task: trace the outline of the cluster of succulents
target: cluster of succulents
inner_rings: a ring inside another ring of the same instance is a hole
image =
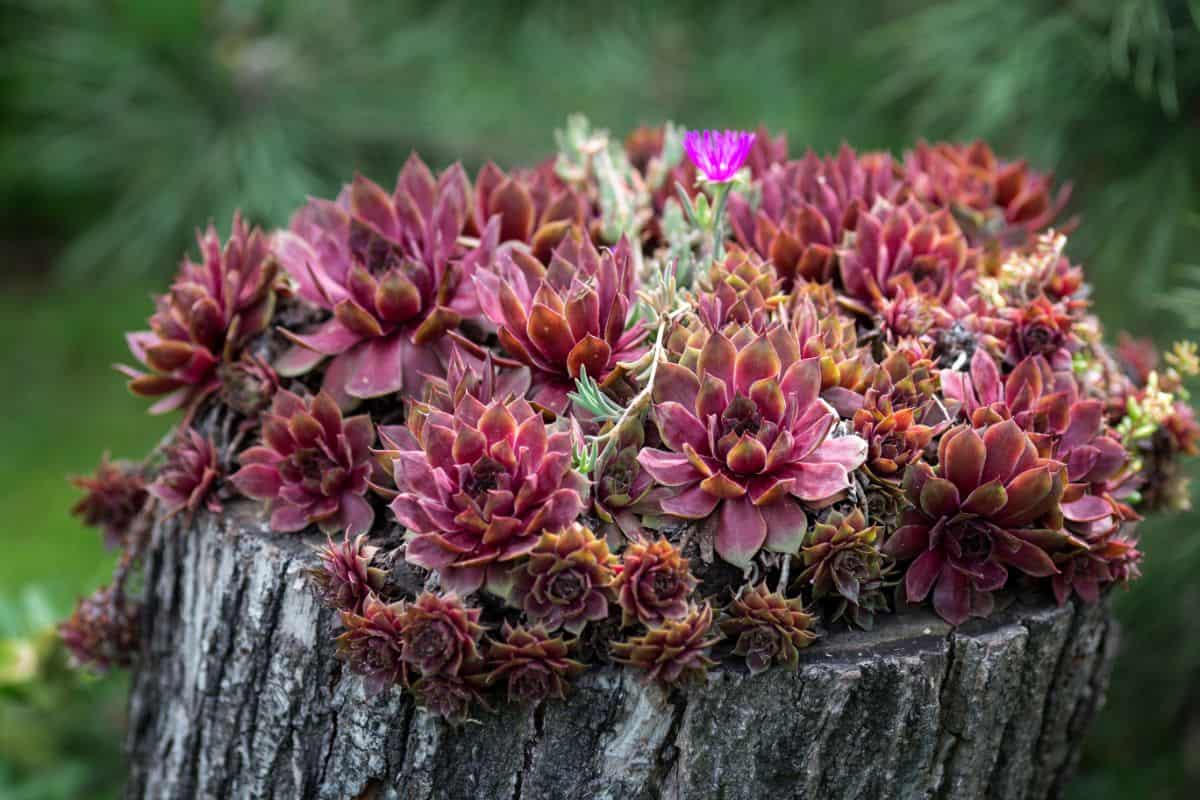
[[[1088,602],[1139,574],[1136,526],[1144,511],[1188,501],[1178,457],[1197,453],[1200,433],[1184,384],[1200,371],[1195,347],[1177,344],[1162,367],[1145,343],[1104,346],[1079,266],[1069,261],[1057,221],[1066,198],[1050,176],[996,157],[986,145],[921,145],[900,158],[842,148],[835,157],[790,157],[786,139],[758,133],[641,129],[622,144],[576,120],[562,136],[558,156],[529,171],[485,166],[473,180],[459,164],[436,175],[414,154],[390,192],[359,176],[333,201],[311,200],[283,231],[263,232],[236,221],[228,244],[204,233],[201,265],[189,261],[131,350],[149,371],[128,370],[135,393],[166,396],[154,409],[183,408],[184,422],[161,458],[138,470],[105,462],[76,510],[120,544],[137,515],[217,513],[235,492],[262,503],[264,517],[277,533],[326,534],[310,578],[317,596],[338,614],[337,656],[375,692],[402,686],[430,711],[459,722],[490,703],[560,699],[589,664],[618,663],[666,686],[699,680],[715,665],[757,671],[796,663],[813,640],[925,603],[952,626],[990,614],[1019,595]],[[86,635],[68,622],[67,638],[94,662],[119,663],[113,648],[133,636],[126,600],[105,589],[75,616],[100,621]]]

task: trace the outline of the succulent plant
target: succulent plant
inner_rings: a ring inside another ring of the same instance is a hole
[[[1075,318],[1061,303],[1054,303],[1044,296],[1036,299],[1020,308],[1009,309],[1006,316],[1012,326],[1007,343],[1006,356],[1010,363],[1015,364],[1030,356],[1040,355],[1047,359],[1054,370],[1069,370],[1072,365],[1072,355],[1084,345],[1074,331]]]
[[[721,331],[731,324],[739,326],[748,325],[761,332],[771,320],[773,308],[784,298],[779,291],[779,280],[772,266],[752,252],[732,247],[727,250],[724,260],[713,264],[707,277],[709,289],[699,294],[696,301],[699,315],[711,331]]]
[[[320,566],[311,570],[309,574],[314,582],[317,595],[325,605],[333,609],[361,614],[368,596],[383,589],[386,578],[386,571],[369,565],[379,548],[368,544],[366,534],[360,534],[352,539],[347,534],[340,543],[335,543],[332,537],[327,537],[327,543],[319,549]]]
[[[605,541],[580,524],[575,523],[558,532],[545,532],[525,561],[513,570],[511,600],[532,621],[551,632],[561,628],[577,636],[588,623],[608,618],[609,605],[614,599],[615,559]]]
[[[372,593],[368,593],[360,611],[345,610],[341,612],[341,620],[345,631],[336,638],[336,656],[346,663],[351,672],[362,677],[368,695],[375,695],[403,682],[405,674],[405,663],[402,658],[404,642],[400,619],[404,609],[402,603],[385,603]]]
[[[170,290],[155,300],[156,311],[149,321],[151,330],[127,334],[131,354],[150,371],[146,372],[126,366],[117,367],[130,379],[129,388],[137,395],[162,398],[151,407],[151,413],[164,413],[183,408],[193,408],[199,400],[219,389],[218,365],[236,359],[247,342],[267,328],[274,311],[278,265],[271,253],[271,238],[258,228],[248,229],[239,215],[234,216],[231,235],[223,248],[214,227],[198,237],[202,264],[185,258]]]
[[[274,370],[265,360],[247,352],[235,361],[222,362],[218,368],[219,391],[221,400],[228,406],[247,417],[255,418],[269,406],[275,394],[280,389],[280,381]]]
[[[638,455],[644,445],[645,435],[642,420],[632,415],[614,432],[614,446],[601,454],[592,470],[593,486],[593,512],[602,524],[602,528],[614,545],[639,535],[644,515],[658,512],[658,499],[664,492],[638,462]],[[574,433],[579,448],[586,445],[581,429],[577,426]]]
[[[673,544],[663,537],[653,542],[633,541],[621,552],[621,563],[614,585],[622,611],[622,625],[628,626],[636,622],[651,625],[660,623],[666,619],[680,619],[688,612],[691,594],[699,582],[691,573],[688,561]]]
[[[486,405],[496,400],[509,401],[525,397],[530,387],[530,373],[528,368],[495,355],[489,350],[482,349],[461,341],[452,343],[445,376],[428,376],[422,393],[424,404],[451,414],[466,394]]]
[[[717,513],[715,551],[728,563],[746,567],[762,547],[777,552],[796,553],[808,526],[801,503],[816,506],[830,502],[849,488],[849,472],[861,466],[866,456],[866,442],[856,436],[830,438],[837,414],[819,398],[822,377],[818,358],[800,359],[799,344],[783,327],[777,327],[761,335],[744,327],[730,338],[718,332],[711,335],[701,351],[695,372],[675,364],[661,364],[655,388],[654,418],[666,449],[645,448],[638,461],[661,484],[675,488],[676,495],[661,502],[663,513],[686,519],[703,519]]]
[[[976,256],[951,215],[946,211],[930,212],[912,199],[898,206],[881,200],[871,209],[858,214],[853,237],[847,239],[838,259],[841,280],[845,293],[868,309],[879,310],[884,300],[896,295],[899,278],[906,277],[926,296],[943,302],[952,296],[966,292],[974,273]]]
[[[573,522],[585,506],[588,481],[572,469],[570,433],[551,429],[524,399],[483,403],[466,393],[459,402],[453,415],[433,408],[414,405],[406,427],[386,427],[380,430],[387,449],[380,456],[390,461],[398,493],[390,505],[395,516],[410,532],[405,558],[415,565],[438,571],[443,587],[466,594],[479,588],[496,575],[488,575],[533,550],[545,530],[561,530]]]
[[[833,607],[832,619],[836,620],[845,617],[853,624],[866,629],[873,627],[874,611],[888,607],[883,592],[890,563],[880,552],[881,536],[877,526],[868,526],[862,511],[855,509],[848,514],[832,511],[825,520],[814,525],[806,537],[802,555],[805,568],[798,579],[811,585],[814,600],[830,600]]]
[[[79,600],[71,616],[58,626],[59,635],[75,663],[102,673],[114,667],[127,667],[132,665],[139,648],[139,633],[138,622],[140,610],[136,603],[127,598],[117,585],[100,587],[91,596]]]
[[[530,170],[523,170],[506,173],[490,161],[480,170],[474,185],[473,224],[477,234],[485,231],[489,220],[497,216],[499,220],[499,242],[520,242],[529,246],[530,254],[543,263],[548,263],[554,249],[573,230],[578,234],[587,234],[590,214],[588,199],[559,179],[554,171],[554,164],[551,159]]]
[[[794,669],[798,667],[799,650],[806,648],[817,638],[812,629],[815,618],[805,610],[801,598],[788,598],[777,592],[769,592],[764,582],[752,588],[747,586],[733,600],[719,626],[725,635],[735,640],[734,654],[744,657],[752,674],[758,674],[774,663],[786,664]]]
[[[1006,420],[987,427],[981,434],[966,425],[957,427],[944,434],[939,443],[937,469],[921,461],[907,468],[904,487],[911,506],[904,516],[904,524],[883,542],[884,555],[911,562],[904,573],[908,601],[922,602],[932,590],[934,610],[951,624],[959,624],[971,616],[987,616],[994,606],[993,592],[1007,584],[1009,566],[1034,577],[1047,577],[1058,572],[1049,551],[1072,547],[1072,536],[1062,529],[1062,500],[1066,479],[1062,463],[1039,457],[1035,445],[1013,420]]]
[[[853,419],[855,432],[867,442],[867,466],[873,475],[885,480],[901,474],[906,466],[920,458],[936,432],[934,428],[916,422],[918,410],[911,408],[896,409],[887,395],[881,394],[856,412]]]
[[[272,510],[270,524],[274,531],[294,532],[316,523],[326,532],[345,531],[352,535],[367,532],[374,521],[375,511],[364,497],[371,468],[370,450],[375,438],[374,426],[368,416],[361,415],[344,419],[334,399],[325,392],[306,400],[289,391],[283,390],[276,394],[270,413],[263,413],[261,442],[243,452],[240,457],[242,468],[230,478],[235,486],[244,495],[269,502]]]
[[[716,664],[709,656],[710,648],[721,639],[720,630],[713,630],[713,614],[711,606],[706,603],[701,606],[693,605],[681,619],[675,620],[670,619],[651,627],[642,635],[612,643],[611,651],[615,661],[643,670],[647,681],[655,681],[668,686],[696,681],[703,678],[708,668]]]
[[[589,242],[576,235],[565,238],[555,251],[547,268],[524,252],[517,250],[499,256],[495,268],[477,273],[480,306],[499,329],[499,340],[506,353],[533,370],[532,401],[559,414],[566,411],[569,395],[583,372],[606,389],[624,375],[618,363],[635,360],[644,352],[645,326],[640,322],[629,323],[634,301],[633,266],[629,242],[622,240],[616,248],[599,253]]]
[[[193,514],[201,505],[215,513],[222,509],[222,505],[215,492],[216,484],[222,473],[216,449],[211,438],[201,434],[193,428],[188,427],[177,432],[175,439],[166,451],[166,460],[157,477],[148,487],[147,491],[161,502],[170,516],[185,510]]]
[[[333,317],[308,334],[285,332],[296,345],[276,363],[276,369],[285,376],[302,375],[330,357],[322,387],[345,409],[364,399],[402,392],[415,393],[425,375],[442,371],[441,337],[463,319],[477,317],[479,310],[471,277],[479,265],[491,259],[498,234],[498,222],[482,233],[479,245],[469,250],[458,241],[471,216],[470,185],[462,166],[454,165],[436,179],[415,153],[404,165],[392,195],[360,175],[333,201],[313,200],[292,219],[291,230],[278,233],[274,251],[304,300],[332,313]]]
[[[1070,550],[1055,554],[1055,562],[1060,571],[1053,576],[1051,584],[1058,605],[1064,604],[1073,592],[1086,602],[1093,603],[1099,600],[1101,590],[1115,583],[1123,583],[1139,575],[1138,565],[1142,556],[1131,538],[1117,534],[1104,534],[1088,542],[1086,548]]]
[[[410,665],[422,675],[458,674],[465,663],[479,659],[479,643],[484,630],[479,624],[481,609],[465,607],[462,601],[455,593],[440,595],[426,591],[413,602],[401,604],[398,623],[402,636],[401,658],[406,665]]]
[[[904,165],[905,178],[915,196],[962,214],[978,215],[973,228],[978,231],[980,239],[996,239],[1006,243],[1019,244],[1049,225],[1059,216],[1070,195],[1069,185],[1063,187],[1054,195],[1052,191],[1053,177],[1035,172],[1024,161],[1006,162],[997,158],[987,144],[977,140],[969,144],[940,143],[933,145],[922,142],[905,154]]]
[[[475,706],[488,707],[479,687],[484,675],[477,671],[482,669],[482,663],[471,665],[472,675],[439,673],[423,676],[412,684],[411,690],[419,706],[454,725],[460,725],[469,719],[472,710]]]
[[[133,522],[144,506],[147,496],[147,490],[141,465],[126,461],[112,461],[106,453],[102,458],[94,474],[90,476],[76,476],[71,478],[71,484],[85,493],[72,507],[71,513],[80,519],[85,526],[100,528],[105,542],[111,549],[122,545]]]
[[[1104,404],[1099,399],[1079,399],[1076,380],[1071,373],[1055,373],[1042,355],[1029,356],[1022,360],[1003,381],[998,367],[990,355],[978,350],[972,359],[970,373],[943,371],[942,378],[946,398],[961,407],[976,428],[1010,419],[1028,433],[1042,455],[1056,459],[1064,465],[1068,483],[1062,501],[1062,509],[1073,533],[1097,532],[1114,526],[1122,512],[1107,494],[1111,484],[1127,465],[1128,453],[1118,440],[1104,432]]]
[[[489,642],[487,653],[487,684],[504,683],[509,701],[535,704],[547,698],[565,699],[568,682],[585,670],[585,665],[570,658],[571,644],[559,637],[553,637],[542,627],[514,627],[505,622],[501,632],[501,639]]]
[[[889,155],[881,153],[858,154],[844,145],[836,157],[821,159],[810,151],[805,158],[771,166],[759,178],[761,201],[756,209],[740,194],[732,194],[729,201],[730,220],[738,241],[774,264],[789,290],[796,279],[826,281],[832,277],[836,259],[835,249],[841,244],[845,232],[855,230],[858,214],[871,209],[879,198],[894,200],[901,188],[896,165]]]

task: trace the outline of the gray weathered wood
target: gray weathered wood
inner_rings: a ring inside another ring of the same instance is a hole
[[[223,516],[202,515],[188,528],[177,522],[160,525],[148,555],[144,657],[136,672],[130,704],[130,798],[504,798],[606,798],[613,800],[664,798],[994,798],[1058,797],[1072,770],[1082,734],[1101,701],[1117,634],[1105,606],[1012,607],[990,620],[970,623],[955,631],[927,612],[913,611],[885,619],[874,633],[838,632],[805,651],[798,674],[776,669],[754,678],[732,668],[712,673],[704,687],[668,694],[614,668],[594,668],[581,679],[567,702],[549,702],[534,710],[505,707],[457,730],[418,710],[399,689],[370,700],[333,657],[334,615],[314,601],[304,570],[313,565],[312,539],[268,534],[254,507],[234,503]]]

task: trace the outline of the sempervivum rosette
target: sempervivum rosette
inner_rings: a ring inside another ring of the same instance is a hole
[[[850,472],[864,464],[867,446],[859,436],[830,437],[837,415],[820,397],[821,371],[819,359],[799,359],[799,344],[784,328],[776,327],[763,335],[744,328],[729,336],[712,334],[701,350],[695,372],[676,364],[662,364],[655,390],[654,418],[666,449],[647,448],[640,453],[640,464],[661,483],[676,488],[676,495],[661,502],[665,514],[688,519],[703,519],[716,514],[716,551],[726,562],[746,567],[761,548],[795,554],[808,526],[802,504],[826,505],[849,488]]]
[[[777,592],[769,592],[764,583],[752,588],[747,588],[732,601],[720,626],[723,633],[735,640],[735,654],[745,657],[752,675],[761,672],[774,663],[781,663],[797,669],[799,661],[799,650],[805,648],[817,638],[813,631],[814,617],[806,612],[801,598],[788,598]]]
[[[303,299],[332,313],[332,318],[308,333],[285,332],[297,345],[275,365],[283,375],[302,375],[330,357],[322,387],[346,409],[362,399],[419,389],[424,374],[441,372],[443,354],[433,345],[462,320],[479,315],[471,277],[478,262],[489,260],[498,225],[485,231],[477,248],[469,250],[459,242],[470,215],[470,185],[463,169],[455,164],[436,180],[424,163],[414,154],[401,171],[393,194],[360,175],[333,202],[314,199],[292,219],[291,230],[278,234],[275,251]]]
[[[609,603],[613,596],[614,567],[616,562],[604,540],[576,522],[560,532],[546,532],[541,538],[527,560],[514,570],[511,599],[530,619],[552,631],[560,627],[569,632],[578,635],[588,623],[603,620],[608,616]]]
[[[845,293],[866,308],[880,310],[885,300],[895,295],[901,278],[911,281],[924,295],[943,302],[970,287],[977,257],[948,210],[930,212],[912,199],[898,206],[882,200],[873,208],[858,215],[853,237],[848,238],[839,255],[840,275]]]
[[[940,440],[937,469],[923,462],[911,466],[905,475],[905,492],[912,507],[905,513],[904,524],[883,543],[883,553],[899,560],[911,560],[904,575],[908,601],[922,602],[932,590],[934,610],[951,624],[959,624],[971,616],[988,616],[994,604],[993,592],[1007,584],[1009,566],[1033,577],[1047,577],[1058,572],[1050,552],[1073,547],[1073,537],[1062,529],[1062,499],[1066,483],[1063,464],[1039,457],[1033,443],[1014,421],[1007,420],[984,428],[982,435],[964,425],[947,432]]]
[[[381,432],[388,447],[380,456],[391,464],[397,492],[390,506],[396,518],[411,531],[405,554],[409,562],[439,572],[443,586],[464,593],[480,588],[489,578],[488,568],[495,564],[501,567],[533,550],[544,530],[559,530],[574,521],[584,507],[588,482],[571,467],[570,433],[551,429],[525,400],[495,401],[486,406],[467,393],[458,403],[454,414],[415,404],[406,427],[386,427]]]
[[[613,249],[598,253],[591,243],[573,234],[562,241],[547,267],[519,249],[499,257],[494,271],[480,271],[477,275],[480,305],[499,330],[499,341],[506,352],[533,370],[532,401],[559,414],[565,411],[576,380],[584,374],[606,388],[624,374],[617,364],[637,359],[644,351],[645,326],[640,322],[629,323],[635,298],[632,254],[625,238]]]
[[[859,212],[871,210],[878,198],[895,199],[902,188],[895,161],[885,153],[858,153],[844,145],[836,157],[820,158],[810,151],[804,159],[790,161],[767,169],[760,179],[761,200],[756,209],[740,194],[730,195],[729,210],[733,229],[739,242],[772,262],[789,288],[795,279],[825,281],[831,280],[836,259],[835,250],[841,243],[845,232],[854,230]]]
[[[976,216],[974,223],[978,239],[993,238],[1018,244],[1052,223],[1062,211],[1070,195],[1069,184],[1052,194],[1053,176],[1032,171],[1024,160],[1007,162],[998,159],[987,144],[978,140],[969,144],[940,143],[933,145],[922,142],[904,156],[904,175],[915,196],[943,207]]]
[[[536,703],[547,698],[565,699],[569,680],[583,672],[585,665],[568,657],[574,643],[549,635],[543,627],[513,627],[505,623],[501,632],[501,640],[489,642],[486,662],[488,670],[486,680],[489,685],[499,683],[507,686],[507,695],[510,702],[522,701]]]
[[[710,666],[717,664],[709,656],[710,648],[721,639],[720,630],[714,629],[712,608],[707,603],[702,606],[692,606],[681,619],[667,621],[649,628],[644,634],[612,645],[613,660],[644,670],[647,681],[655,681],[668,686],[701,681]]]
[[[280,391],[275,397],[271,411],[263,415],[261,443],[246,450],[239,456],[243,467],[230,478],[239,491],[250,497],[268,501],[272,509],[270,523],[273,530],[281,532],[299,531],[311,524],[317,524],[326,532],[345,531],[356,534],[368,531],[374,521],[375,511],[364,497],[371,469],[370,450],[375,437],[374,427],[367,414],[344,419],[332,397],[324,393],[306,400],[289,391]]]
[[[564,238],[573,231],[586,235],[591,214],[590,204],[582,194],[562,181],[555,172],[553,161],[548,161],[531,170],[516,170],[506,173],[490,161],[480,171],[474,183],[472,224],[476,233],[485,232],[488,221],[494,217],[499,219],[499,239],[501,243],[518,242],[528,246],[530,253],[542,263],[548,263],[553,251]]]
[[[217,452],[211,438],[201,434],[193,428],[179,430],[176,439],[166,451],[166,462],[153,483],[148,488],[148,492],[162,502],[169,516],[187,509],[189,513],[195,512],[202,504],[213,513],[221,511],[222,505],[215,493],[216,483],[222,474]]]
[[[202,260],[199,264],[186,257],[168,293],[155,299],[156,311],[150,319],[150,331],[131,333],[126,337],[132,354],[149,369],[149,373],[123,366],[118,368],[131,379],[128,387],[137,395],[162,398],[151,407],[152,414],[193,407],[197,401],[219,389],[218,366],[237,357],[245,343],[266,329],[274,310],[278,266],[271,254],[270,237],[257,228],[248,229],[238,214],[234,216],[230,238],[223,247],[215,229],[210,226],[198,239]]]

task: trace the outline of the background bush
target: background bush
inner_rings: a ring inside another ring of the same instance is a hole
[[[356,169],[386,182],[414,147],[434,163],[530,162],[552,150],[551,132],[574,110],[615,131],[670,119],[692,127],[766,125],[788,133],[793,152],[833,149],[844,139],[861,148],[903,148],[918,139],[986,137],[1003,154],[1022,155],[1076,184],[1071,209],[1084,220],[1069,249],[1087,267],[1106,324],[1169,342],[1200,321],[1200,292],[1192,288],[1200,244],[1200,0],[977,0],[948,3],[896,0],[844,4],[777,2],[638,4],[309,0],[26,0],[0,10],[0,264],[0,505],[7,541],[0,567],[0,609],[8,609],[5,641],[38,642],[51,615],[32,613],[28,591],[55,614],[95,586],[110,566],[98,542],[65,515],[74,494],[61,475],[89,470],[107,445],[120,457],[138,457],[163,433],[108,367],[125,356],[121,333],[141,325],[149,310],[147,293],[163,289],[197,226],[214,219],[224,231],[235,206],[262,223],[281,224],[307,193],[328,196]],[[1146,524],[1145,579],[1115,598],[1125,641],[1105,713],[1092,736],[1075,797],[1192,797],[1200,785],[1200,532],[1198,515],[1185,512]],[[0,698],[0,739],[0,799],[113,795],[119,787],[111,734],[96,736],[97,726],[116,725],[121,679],[84,684],[49,667]]]

